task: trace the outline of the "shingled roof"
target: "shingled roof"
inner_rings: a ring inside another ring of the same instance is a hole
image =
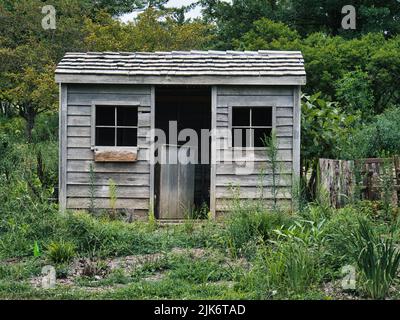
[[[73,82],[72,78],[81,83],[86,78],[88,82],[93,82],[93,76],[102,77],[110,80],[110,76],[119,76],[120,80],[124,78],[136,83],[140,80],[144,83],[154,83],[155,79],[167,79],[181,77],[195,77],[199,78],[222,77],[239,78],[237,77],[280,78],[296,77],[298,84],[305,83],[305,73],[303,55],[298,51],[174,51],[170,52],[103,52],[67,53],[58,65],[56,71],[56,78],[58,82]],[[74,75],[84,76],[84,78],[70,77]]]

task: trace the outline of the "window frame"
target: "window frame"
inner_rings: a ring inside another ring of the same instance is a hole
[[[233,129],[237,128],[246,129],[244,130],[251,129],[255,129],[259,128],[272,129],[270,130],[276,129],[276,104],[268,104],[270,105],[264,104],[253,104],[253,105],[249,103],[248,105],[232,105],[228,106],[229,130],[231,134],[229,144],[230,148],[238,150],[265,150],[267,147],[257,147],[253,146],[247,147],[239,147],[233,145]],[[252,126],[251,119],[251,110],[250,113],[250,126],[233,126],[233,108],[243,108],[247,109],[264,108],[272,108],[272,126]],[[254,145],[254,140],[253,143]]]
[[[114,149],[116,150],[121,149],[138,149],[138,136],[136,139],[136,146],[116,146],[117,138],[117,128],[129,128],[136,129],[138,135],[139,129],[139,111],[141,104],[137,101],[102,101],[97,100],[92,102],[91,107],[91,149],[93,150],[101,148]],[[109,126],[96,126],[96,109],[99,105],[99,107],[103,106],[114,107],[115,113],[117,113],[117,107],[137,107],[137,116],[138,121],[136,126],[118,126],[117,121],[117,116],[115,116],[115,125]],[[96,127],[111,128],[115,128],[115,135],[114,139],[115,145],[113,146],[100,146],[96,145]]]

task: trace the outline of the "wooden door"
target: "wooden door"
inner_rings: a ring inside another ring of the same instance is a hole
[[[193,207],[194,199],[195,165],[191,163],[186,164],[181,158],[183,153],[179,152],[183,147],[168,145],[163,145],[160,150],[161,154],[162,163],[158,165],[156,174],[157,176],[156,186],[157,192],[157,201],[158,217],[161,219],[182,219],[186,218]],[[188,152],[192,151],[188,148]]]

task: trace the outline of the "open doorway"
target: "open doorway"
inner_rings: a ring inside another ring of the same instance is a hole
[[[155,128],[163,130],[167,138],[165,148],[158,148],[156,155],[160,152],[177,152],[187,141],[179,141],[175,144],[171,140],[170,123],[176,120],[177,134],[185,129],[191,129],[196,132],[198,139],[195,164],[180,165],[168,164],[164,165],[156,164],[155,169],[155,216],[160,219],[183,219],[188,217],[199,218],[205,218],[210,206],[210,173],[211,151],[211,138],[205,143],[201,133],[203,129],[210,131],[211,127],[211,87],[205,86],[157,86],[155,92]]]

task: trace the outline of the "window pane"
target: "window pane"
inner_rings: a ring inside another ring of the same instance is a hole
[[[232,108],[232,126],[250,126],[250,108],[243,108],[236,107]]]
[[[96,126],[114,126],[115,124],[115,107],[113,106],[96,106]]]
[[[249,129],[233,129],[232,136],[232,143],[233,147],[251,147],[250,134],[251,130]]]
[[[124,128],[124,129],[119,128],[118,130],[117,128],[117,146],[136,146],[137,144],[137,129],[128,129]]]
[[[137,126],[138,118],[138,114],[137,107],[129,107],[123,106],[121,107],[117,107],[117,116],[118,126]]]
[[[257,147],[262,147],[266,146],[264,145],[265,137],[270,137],[271,135],[271,130],[273,129],[258,128],[256,129],[254,129],[254,146]]]
[[[115,129],[113,128],[96,128],[96,146],[115,146]]]
[[[252,126],[272,126],[272,108],[268,107],[254,107],[256,108],[252,108]]]

